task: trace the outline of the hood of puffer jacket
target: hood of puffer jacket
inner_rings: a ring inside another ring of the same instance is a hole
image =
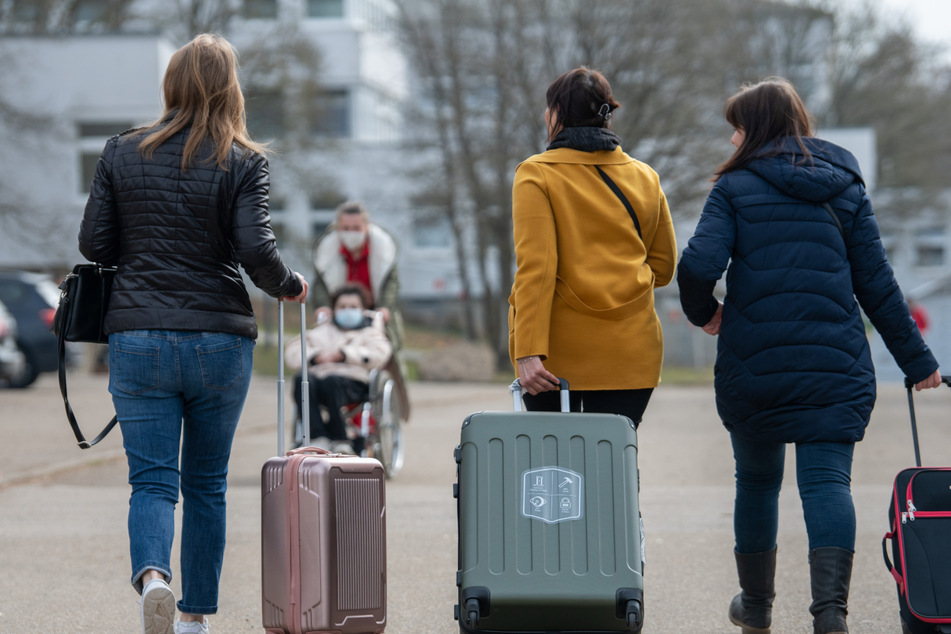
[[[811,137],[803,138],[803,142],[811,155],[806,155],[793,137],[783,137],[761,151],[746,167],[786,194],[799,199],[817,203],[827,201],[838,195],[858,179],[864,183],[857,159],[848,151],[827,141]]]

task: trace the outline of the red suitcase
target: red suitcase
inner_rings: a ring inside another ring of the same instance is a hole
[[[263,626],[268,634],[367,634],[383,632],[386,622],[385,476],[381,463],[374,459],[335,454],[310,446],[307,437],[303,447],[284,453],[283,301],[279,310],[279,352],[278,456],[268,460],[262,470],[262,556]],[[303,390],[304,430],[309,430],[308,387],[305,383]],[[301,303],[302,332],[305,325],[305,307]]]

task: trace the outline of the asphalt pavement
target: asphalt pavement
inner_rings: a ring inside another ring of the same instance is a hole
[[[77,449],[67,424],[54,375],[43,375],[31,389],[0,391],[0,598],[0,634],[73,633],[129,634],[139,631],[137,596],[130,586],[126,518],[129,491],[119,430],[91,450]],[[646,527],[645,634],[708,633],[736,634],[726,615],[728,603],[737,589],[732,553],[732,462],[728,437],[716,417],[711,386],[682,387],[663,384],[656,390],[639,433],[641,505]],[[388,634],[447,634],[460,631],[453,617],[457,560],[453,454],[462,420],[473,411],[511,409],[506,384],[411,383],[412,418],[405,429],[406,461],[403,471],[387,483]],[[857,445],[853,477],[858,533],[849,622],[852,633],[899,633],[895,585],[882,560],[881,543],[894,475],[914,462],[904,389],[891,384],[880,386],[879,400],[865,441]],[[228,537],[218,614],[209,619],[213,633],[262,632],[260,589],[260,468],[276,452],[275,385],[269,378],[255,377],[238,432],[229,476]],[[782,498],[773,633],[811,633],[806,537],[795,484],[794,452],[789,451]],[[943,389],[921,394],[917,400],[924,463],[951,465],[951,425],[946,421],[950,395]],[[76,373],[70,379],[70,400],[88,436],[112,415],[105,376]]]

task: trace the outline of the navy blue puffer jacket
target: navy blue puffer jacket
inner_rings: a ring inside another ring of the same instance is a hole
[[[746,168],[723,174],[710,193],[695,232],[684,251],[677,271],[683,309],[692,323],[702,327],[713,317],[717,304],[711,291],[726,268],[726,289],[715,370],[716,402],[723,424],[736,434],[759,440],[789,442],[829,441],[852,442],[862,439],[876,397],[874,371],[859,305],[865,312],[905,374],[916,382],[929,377],[939,366],[915,326],[882,247],[879,231],[856,159],[844,149],[819,139],[804,139],[813,157],[807,158],[793,139],[784,138],[752,160]],[[822,203],[829,202],[842,226],[842,233]]]

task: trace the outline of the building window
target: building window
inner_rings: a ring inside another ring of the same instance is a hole
[[[96,23],[106,21],[109,9],[109,4],[107,0],[80,0],[74,4],[73,13],[75,20],[82,23]]]
[[[416,248],[425,249],[446,249],[452,247],[452,233],[448,219],[444,216],[416,217],[413,222],[413,243]]]
[[[945,265],[945,232],[943,227],[939,226],[928,226],[916,232],[915,241],[915,265],[919,267],[937,267]]]
[[[249,134],[254,138],[260,140],[277,139],[283,137],[285,130],[283,112],[283,96],[279,90],[263,90],[251,89],[246,91],[246,115]]]
[[[278,12],[277,0],[244,0],[243,5],[243,17],[249,19],[276,19]]]
[[[335,188],[331,187],[325,187],[318,193],[309,196],[309,205],[311,209],[318,212],[323,211],[327,211],[334,212],[339,205],[346,202],[347,198],[339,191]]]
[[[275,214],[273,213],[281,214],[287,209],[287,202],[285,198],[274,194],[273,191],[273,184],[269,195],[268,206],[269,213]]]
[[[45,19],[46,12],[42,6],[34,0],[14,0],[12,7],[9,14],[13,22],[30,23],[34,23],[38,24]]]
[[[941,245],[929,244],[918,245],[916,249],[916,265],[920,267],[934,267],[943,266],[945,261],[944,253],[944,249]]]
[[[311,18],[340,18],[344,17],[344,0],[308,0],[307,5],[307,16]]]
[[[135,127],[132,122],[126,121],[124,122],[80,122],[77,124],[78,132],[80,138],[98,137],[107,138]]]
[[[81,191],[84,193],[89,193],[91,184],[96,172],[96,168],[101,152],[82,152],[80,157],[81,165]]]
[[[129,121],[89,121],[76,123],[79,153],[80,172],[79,191],[85,194],[90,191],[90,185],[95,174],[97,163],[107,139],[117,134],[132,128],[133,124]]]
[[[311,234],[315,239],[320,237],[325,233],[332,223],[324,221],[316,221],[312,223],[312,232]]]
[[[344,89],[332,89],[323,91],[315,100],[315,115],[312,125],[312,134],[319,137],[346,138],[351,136],[350,97],[348,91]]]
[[[289,243],[288,235],[289,231],[280,223],[271,223],[272,232],[274,233],[276,242],[278,249],[283,251]]]

